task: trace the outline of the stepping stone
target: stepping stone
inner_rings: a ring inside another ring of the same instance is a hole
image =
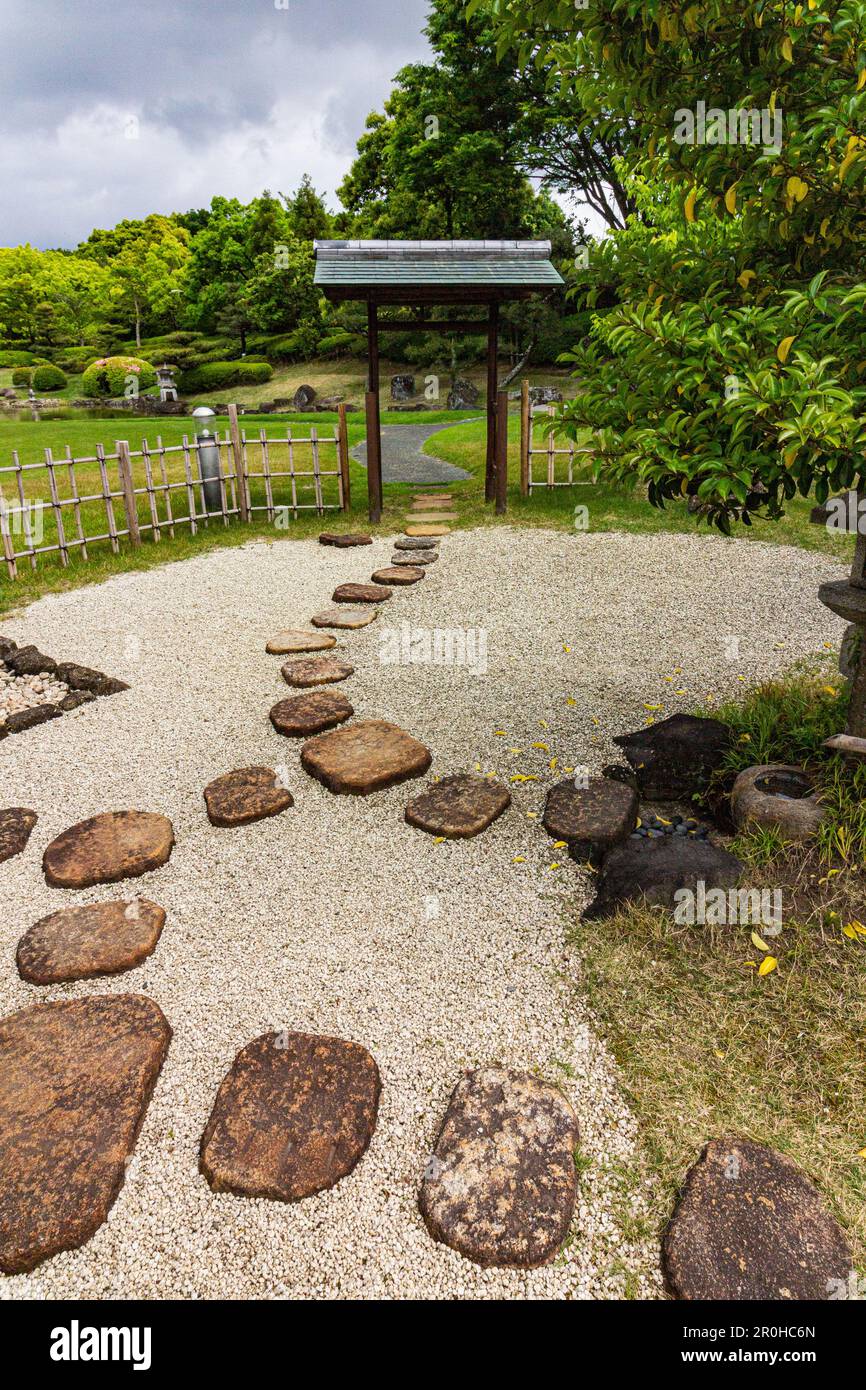
[[[401,567],[392,566],[379,569],[372,574],[371,578],[374,584],[378,586],[390,585],[403,586],[414,584],[426,577],[424,568],[405,566]]]
[[[549,1262],[563,1243],[572,1219],[576,1195],[574,1153],[578,1140],[578,1124],[571,1106],[559,1090],[527,1073],[496,1067],[487,1067],[465,1073],[453,1093],[421,1187],[419,1205],[430,1235],[481,1266],[515,1266],[529,1268]]]
[[[320,534],[319,539],[321,544],[343,548],[368,545],[372,544],[372,537],[361,533],[335,533],[325,532]]]
[[[587,788],[577,788],[571,778],[559,782],[548,791],[543,816],[543,826],[555,840],[565,840],[576,857],[583,858],[609,850],[633,831],[637,823],[639,799],[633,787],[603,777],[591,780]]]
[[[337,643],[337,639],[330,634],[292,629],[279,633],[266,644],[266,651],[271,654],[279,655],[303,652],[314,652],[333,648]]]
[[[403,536],[396,539],[394,542],[395,549],[403,551],[422,550],[426,551],[435,548],[439,544],[438,540],[432,538],[428,539],[418,536]]]
[[[684,1189],[663,1240],[663,1268],[669,1288],[676,1298],[687,1300],[761,1301],[824,1300],[848,1297],[853,1258],[841,1229],[827,1211],[815,1185],[790,1159],[766,1146],[734,1136],[711,1140],[685,1178]]]
[[[391,557],[390,564],[394,566],[426,566],[436,562],[439,557],[435,551],[414,550],[406,552],[398,552]]]
[[[40,985],[72,981],[119,973],[137,966],[153,952],[161,935],[166,914],[160,906],[144,898],[134,898],[127,901],[113,901],[65,908],[41,919],[32,926],[19,941],[16,954],[16,964],[21,978]]]
[[[38,820],[37,812],[24,808],[8,808],[0,810],[0,864],[23,851]]]
[[[330,627],[340,629],[360,629],[373,622],[378,616],[378,610],[342,608],[337,605],[313,616],[311,620],[315,627]]]
[[[352,675],[355,668],[347,662],[334,657],[314,657],[305,659],[301,658],[284,664],[281,668],[281,674],[288,685],[296,687],[306,687],[342,681]]]
[[[693,795],[705,792],[713,774],[722,763],[728,750],[731,738],[730,728],[719,721],[678,713],[659,723],[632,733],[615,737],[613,741],[624,750],[626,759],[634,771],[639,791],[646,800],[689,800]]]
[[[432,834],[455,838],[469,838],[480,834],[511,805],[511,795],[504,787],[486,778],[465,774],[453,774],[433,783],[408,803],[405,810],[405,818],[408,823]]]
[[[214,1191],[288,1202],[299,1200],[329,1188],[352,1171],[365,1153],[375,1128],[381,1084],[377,1063],[362,1045],[337,1038],[293,1032],[267,1034],[252,1041],[239,1052],[220,1087],[200,1145],[200,1169]]]
[[[360,603],[376,603],[386,600],[391,597],[391,589],[374,584],[352,583],[346,583],[337,587],[332,596],[332,601],[336,603],[355,604]]]
[[[276,770],[265,766],[252,766],[223,774],[205,787],[204,794],[208,817],[212,825],[220,827],[232,827],[244,825],[279,814],[294,804],[292,795],[278,780]]]
[[[626,903],[642,901],[647,905],[672,910],[677,906],[677,891],[685,888],[697,894],[697,882],[703,881],[707,890],[734,888],[743,872],[743,864],[727,851],[704,840],[683,836],[665,835],[658,838],[628,838],[608,852],[601,865],[596,899],[583,914],[583,920],[600,919],[612,916]]]
[[[396,725],[382,720],[359,721],[348,728],[324,734],[307,742],[301,750],[302,767],[334,793],[364,795],[421,775],[428,770],[433,756],[424,745]]]
[[[7,1274],[24,1273],[60,1251],[77,1248],[87,1241],[106,1219],[125,1178],[126,1169],[171,1037],[171,1028],[157,1005],[141,995],[121,994],[36,1004],[0,1021],[0,1229],[0,1270]]]
[[[43,870],[48,883],[55,887],[82,888],[101,883],[111,883],[140,876],[164,865],[169,859],[175,840],[171,821],[163,815],[137,811],[116,811],[91,817],[70,827],[50,843],[43,855]]]
[[[454,513],[411,512],[413,523],[435,523],[454,522],[458,520],[458,516]],[[410,534],[424,534],[426,533],[417,531],[414,526],[407,532]],[[444,534],[447,532],[443,531],[438,534]],[[429,534],[437,534],[437,532],[433,532]]]
[[[328,690],[315,690],[305,694],[280,701],[270,711],[270,720],[278,733],[291,737],[308,736],[333,727],[348,720],[354,713],[353,707],[341,693]]]
[[[406,526],[405,531],[406,536],[412,538],[444,536],[450,533],[450,527],[441,525],[423,524],[425,525],[410,525]]]

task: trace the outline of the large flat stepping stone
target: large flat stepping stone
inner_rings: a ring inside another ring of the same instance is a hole
[[[361,603],[377,603],[391,597],[390,589],[375,584],[353,583],[346,583],[336,587],[331,599],[336,603],[356,604]]]
[[[434,551],[416,550],[407,552],[398,552],[392,556],[390,562],[390,566],[426,566],[436,562],[440,556]]]
[[[321,544],[334,546],[340,548],[347,548],[372,544],[372,536],[360,533],[338,533],[322,532],[318,538]]]
[[[375,1128],[381,1084],[377,1063],[361,1044],[330,1037],[291,1032],[266,1034],[249,1043],[238,1054],[220,1087],[200,1145],[200,1169],[214,1191],[285,1201],[296,1201],[333,1186],[357,1165],[367,1148]]]
[[[376,570],[371,577],[374,585],[381,586],[391,585],[400,586],[411,585],[425,578],[424,568],[407,566],[400,567],[396,566],[390,566]]]
[[[224,773],[207,785],[203,791],[208,817],[212,825],[219,827],[233,827],[245,825],[279,814],[294,804],[292,795],[279,781],[275,769],[265,766],[253,766]]]
[[[720,721],[678,713],[656,724],[629,734],[617,736],[612,741],[623,749],[626,759],[634,771],[640,793],[645,799],[665,801],[672,800],[688,800],[694,795],[705,791],[713,774],[724,760],[731,741],[731,729]]]
[[[141,995],[122,994],[37,1004],[0,1021],[0,1270],[8,1274],[24,1273],[54,1254],[83,1245],[104,1222],[119,1190],[171,1038],[171,1028],[157,1005]]]
[[[354,714],[354,708],[341,692],[326,690],[316,690],[280,701],[270,711],[270,720],[278,733],[291,737],[308,736],[333,727],[344,722]]]
[[[378,610],[341,608],[340,606],[334,606],[313,616],[311,620],[316,627],[330,627],[338,629],[360,629],[372,623],[378,615]]]
[[[678,904],[676,893],[683,888],[697,894],[697,884],[702,881],[707,891],[714,889],[727,890],[736,886],[743,871],[743,864],[726,850],[705,841],[684,836],[665,835],[659,838],[628,838],[608,852],[601,865],[596,899],[583,914],[584,921],[612,916],[627,903],[642,902],[648,906],[673,910]]]
[[[451,494],[441,493],[426,493],[422,494],[418,493],[413,495],[411,500],[413,505],[424,504],[433,504],[438,505],[444,503],[451,503],[455,500]]]
[[[43,870],[48,884],[59,887],[82,888],[101,883],[111,883],[140,876],[162,866],[169,860],[175,840],[171,821],[163,815],[132,810],[105,813],[86,819],[63,832],[50,843],[43,855]]]
[[[453,838],[469,838],[480,834],[511,805],[511,795],[504,787],[488,779],[467,774],[453,774],[433,783],[408,803],[405,810],[405,818],[408,823],[432,834]]]
[[[453,522],[458,520],[457,514],[449,512],[417,512],[413,510],[410,514],[412,518],[412,523],[431,523],[438,524],[448,522]]]
[[[304,745],[301,751],[302,766],[334,793],[364,795],[421,775],[428,770],[433,756],[423,744],[394,724],[380,720],[365,720],[313,739]]]
[[[573,779],[564,779],[548,791],[543,816],[544,827],[555,840],[566,840],[574,853],[580,856],[607,851],[633,831],[637,823],[639,799],[634,787],[603,777],[591,781],[587,788],[576,787]]]
[[[280,668],[283,678],[290,686],[303,688],[342,681],[352,675],[355,668],[349,663],[335,657],[313,657],[297,659],[286,663]]]
[[[37,812],[24,808],[5,808],[0,811],[0,864],[23,851],[38,820]]]
[[[438,540],[425,538],[418,536],[401,536],[394,541],[395,549],[404,551],[417,550],[426,550],[434,548],[439,544]]]
[[[570,1104],[557,1089],[527,1073],[494,1066],[465,1073],[453,1092],[434,1151],[421,1186],[419,1206],[431,1235],[481,1266],[535,1267],[552,1260],[565,1238],[572,1219],[576,1194],[574,1151],[578,1141],[577,1120]]]
[[[828,1213],[814,1184],[789,1158],[763,1145],[731,1135],[710,1141],[686,1177],[684,1188],[663,1240],[663,1268],[669,1288],[676,1298],[687,1300],[825,1300],[847,1296],[853,1258],[840,1226]]]
[[[450,527],[439,524],[411,524],[406,526],[405,531],[406,536],[411,538],[432,537],[441,536],[450,534]]]
[[[334,647],[338,640],[331,634],[320,632],[311,632],[295,629],[290,629],[278,634],[267,643],[266,650],[269,654],[279,655],[327,650]]]
[[[44,985],[119,973],[137,966],[153,952],[161,935],[166,915],[160,906],[144,898],[135,898],[125,901],[114,901],[64,908],[37,921],[18,942],[16,962],[20,977],[33,983]]]

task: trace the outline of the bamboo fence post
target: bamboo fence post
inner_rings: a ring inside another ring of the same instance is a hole
[[[103,444],[97,443],[96,448],[97,460],[99,465],[102,487],[102,494],[106,509],[106,513],[112,552],[116,554],[119,553],[119,542],[111,492],[108,476],[105,452]]]
[[[73,500],[73,512],[76,524],[82,559],[86,562],[88,558],[85,533],[83,528],[79,496],[75,474],[75,461],[72,455],[71,446],[66,445],[66,457],[71,495]]]
[[[169,485],[165,459],[165,450],[161,435],[157,435],[157,450],[159,458],[161,478],[166,510],[167,528],[170,537],[174,539],[174,532],[173,515],[171,499],[171,489]]]
[[[4,497],[0,493],[0,534],[2,538],[4,555],[9,573],[9,579],[17,579],[17,569],[14,548],[9,527],[7,505]]]
[[[244,451],[242,445],[238,421],[238,412],[236,404],[228,404],[228,411],[229,432],[236,476],[238,484],[238,504],[240,512],[240,517],[243,522],[249,522],[250,516]]]
[[[552,429],[548,432],[547,461],[547,486],[552,488],[555,484],[555,434]],[[548,406],[548,415],[552,417],[555,413],[555,406]]]
[[[126,440],[117,440],[116,445],[117,461],[130,541],[133,546],[137,547],[141,545],[141,539],[137,511],[137,504],[133,484],[129,445]]]
[[[143,439],[141,452],[145,471],[146,487],[151,518],[153,540],[158,544],[161,540],[161,535],[153,479],[153,474],[148,443],[147,439]]]
[[[262,458],[262,470],[265,484],[266,506],[267,521],[273,523],[275,516],[269,454],[269,446],[265,429],[261,427],[259,436]]]
[[[67,544],[55,473],[55,465],[51,448],[45,448],[45,455],[52,506],[54,513],[62,566],[67,567],[69,562],[69,557]]]
[[[25,497],[23,482],[23,471],[17,451],[12,451],[13,462],[16,472],[16,482],[22,518],[22,531],[25,539],[30,561],[31,569],[35,571],[37,567],[37,560],[30,523],[30,516],[29,505]]]
[[[318,516],[323,514],[323,502],[320,467],[318,434],[315,426],[310,426],[310,438],[314,479],[314,486],[317,512]]]
[[[196,518],[195,496],[190,458],[190,449],[188,435],[184,434],[182,438],[182,444],[187,495],[188,501],[191,535],[196,535],[198,528]]]
[[[287,442],[288,452],[293,519],[297,519],[298,515],[298,509],[297,486],[294,459],[294,443],[292,435],[291,427],[287,427]]]
[[[351,498],[347,416],[346,405],[341,403],[338,407],[338,422],[337,427],[338,449],[341,489],[341,506],[343,510],[349,510]]]
[[[526,497],[530,496],[530,460],[529,453],[531,446],[531,406],[528,381],[524,380],[521,389],[520,428],[520,488],[521,496]]]

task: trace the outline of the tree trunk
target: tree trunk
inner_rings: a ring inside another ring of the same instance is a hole
[[[141,315],[139,302],[136,298],[134,301],[135,321],[135,333],[136,347],[140,350],[141,344]]]
[[[498,390],[505,390],[519,375],[528,361],[534,348],[537,339],[534,335],[530,340],[526,350],[513,368],[498,384]]]

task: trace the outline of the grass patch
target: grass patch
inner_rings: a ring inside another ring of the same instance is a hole
[[[770,976],[758,977],[749,927],[678,926],[668,914],[631,909],[610,920],[574,927],[570,942],[580,950],[583,977],[591,1008],[621,1070],[625,1092],[641,1128],[653,1218],[659,1235],[670,1215],[683,1177],[706,1141],[730,1131],[773,1146],[795,1160],[816,1181],[834,1215],[846,1229],[859,1270],[866,1268],[866,1160],[857,1154],[866,1144],[866,1070],[863,1065],[866,1001],[863,988],[866,946],[845,936],[839,927],[844,913],[829,918],[822,906],[810,911],[804,897],[804,918],[786,925],[773,947],[780,964]],[[816,862],[806,874],[801,850],[783,871],[796,881],[821,878]],[[849,900],[864,892],[862,873],[848,885]],[[776,887],[783,876],[777,863],[765,885]],[[755,875],[754,886],[763,886],[766,876]]]

